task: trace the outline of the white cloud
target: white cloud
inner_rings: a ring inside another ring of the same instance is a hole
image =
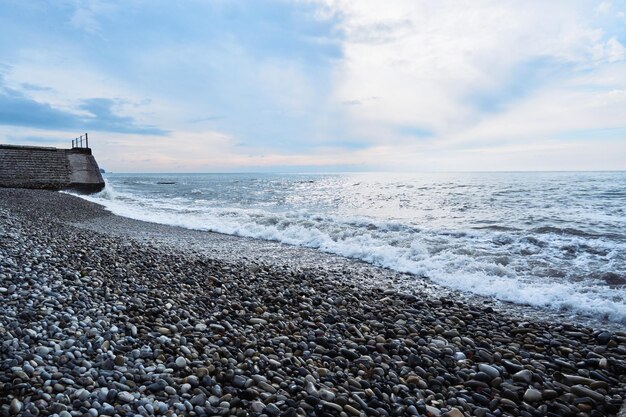
[[[74,10],[70,18],[70,24],[75,28],[91,34],[97,34],[101,32],[101,25],[99,19],[102,15],[113,11],[117,8],[113,4],[105,1],[97,0],[74,0]]]
[[[209,131],[201,132],[177,131],[168,136],[156,136],[152,137],[102,133],[90,134],[90,143],[100,165],[109,171],[118,172],[205,172],[270,170],[274,167],[319,167],[323,170],[323,166],[345,166],[368,163],[374,165],[378,156],[368,151],[340,152],[332,148],[319,148],[312,152],[304,153],[283,153],[265,150],[261,147],[240,147],[234,137],[219,132]]]
[[[616,38],[612,38],[607,41],[606,46],[606,50],[607,60],[612,63],[624,60],[626,53],[626,49]]]
[[[596,11],[599,13],[603,14],[607,13],[611,10],[612,6],[611,2],[606,1],[602,1],[596,8]]]
[[[450,160],[455,160],[451,146],[515,140],[525,143],[538,137],[563,139],[569,131],[626,127],[626,101],[616,92],[626,88],[626,68],[622,63],[625,53],[624,46],[590,12],[588,4],[560,1],[536,3],[471,1],[418,2],[410,0],[376,1],[327,0],[322,2],[325,8],[334,10],[325,14],[341,18],[340,28],[345,37],[343,45],[345,56],[336,72],[334,100],[339,103],[356,102],[360,97],[377,96],[378,100],[358,101],[359,105],[343,107],[354,133],[379,144],[404,143],[399,128],[411,126],[433,131],[436,144],[440,150],[449,149]],[[414,138],[413,156],[427,150],[434,152],[432,141]],[[608,3],[597,8],[599,12],[610,10]],[[565,149],[568,145],[555,143],[553,149]],[[512,146],[502,146],[513,153],[520,151]],[[476,169],[485,165],[477,159]]]
[[[606,158],[593,150],[593,139],[584,144],[566,138],[569,132],[626,128],[626,52],[618,2],[573,2],[569,0],[538,2],[463,0],[422,1],[410,0],[299,0],[319,4],[315,17],[336,23],[335,31],[320,32],[317,41],[341,45],[341,54],[324,55],[323,66],[308,65],[309,54],[276,53],[275,49],[291,49],[291,42],[274,49],[277,40],[269,36],[267,43],[244,42],[250,34],[266,35],[263,25],[242,37],[237,26],[223,35],[204,30],[213,22],[200,16],[207,10],[194,3],[191,11],[173,6],[163,25],[149,21],[130,27],[121,14],[128,10],[106,1],[68,0],[61,9],[58,20],[89,33],[58,34],[55,27],[53,41],[43,47],[37,39],[15,45],[3,73],[7,87],[17,90],[26,85],[48,87],[23,90],[29,97],[67,111],[79,112],[82,99],[105,98],[116,100],[115,112],[172,132],[170,137],[140,137],[107,134],[100,151],[114,170],[158,170],[194,171],[294,165],[350,165],[377,166],[383,169],[507,169],[504,160],[522,170],[523,166],[549,168],[549,154],[556,166],[576,167],[563,162],[564,156],[589,168],[574,154],[579,151],[597,157],[596,166],[604,165]],[[142,8],[151,4],[132,2],[136,17],[152,18]],[[608,154],[622,153],[623,145],[605,139]],[[285,33],[298,36],[299,26]],[[236,143],[255,145],[244,149]],[[113,155],[124,154],[124,162]],[[191,13],[200,17],[191,22]]]

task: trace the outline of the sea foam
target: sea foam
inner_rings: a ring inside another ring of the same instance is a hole
[[[147,192],[140,193],[108,183],[100,194],[82,197],[102,205],[115,214],[140,220],[200,230],[281,242],[286,244],[318,249],[322,251],[360,260],[379,266],[424,277],[448,288],[511,302],[558,310],[564,310],[626,323],[626,285],[607,285],[595,271],[599,269],[619,277],[623,272],[622,256],[626,251],[626,243],[618,239],[601,239],[590,232],[572,232],[575,228],[566,226],[503,227],[448,228],[416,223],[408,219],[313,210],[310,206],[298,210],[297,205],[277,208],[270,200],[252,204],[234,204],[212,197],[211,190],[201,189],[196,182],[190,194],[154,195]],[[441,225],[441,219],[432,223]]]

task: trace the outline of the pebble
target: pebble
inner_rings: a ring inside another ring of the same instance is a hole
[[[117,396],[117,398],[121,401],[125,403],[129,403],[133,401],[134,401],[134,397],[131,393],[127,392],[119,392]]]
[[[243,376],[239,375],[237,375],[233,378],[232,382],[233,386],[240,388],[243,388],[246,384],[247,380],[248,379]]]
[[[332,401],[335,399],[336,395],[332,392],[330,390],[324,389],[320,389],[319,392],[319,397],[324,400],[328,401]]]
[[[267,405],[266,405],[263,411],[269,415],[272,416],[276,416],[280,414],[280,409],[275,404],[271,403]]]
[[[600,402],[604,402],[604,396],[601,394],[582,385],[575,385],[570,388],[571,393],[576,395],[580,397],[587,397],[591,398],[596,401]]]
[[[542,399],[542,395],[541,391],[532,388],[528,388],[525,392],[523,396],[523,400],[529,403],[533,404],[541,400]]]
[[[254,260],[227,263],[193,251],[163,250],[159,246],[88,230],[92,221],[69,226],[55,220],[60,211],[70,219],[91,213],[105,222],[116,218],[85,201],[63,194],[0,188],[0,332],[3,352],[0,385],[0,415],[114,416],[129,415],[316,416],[416,416],[479,417],[553,415],[616,415],[626,395],[622,376],[626,374],[626,333],[617,331],[595,330],[579,325],[521,319],[481,303],[472,304],[454,296],[435,298],[416,287],[418,296],[386,286],[365,288],[355,271],[329,267],[307,270],[295,266],[261,265]],[[75,242],[98,242],[76,248]],[[63,202],[51,208],[50,201]]]
[[[88,391],[86,389],[80,388],[74,394],[75,397],[81,401],[85,401],[89,396],[90,395]]]
[[[444,414],[444,417],[464,417],[464,414],[458,409],[456,408],[452,408]]]
[[[488,375],[492,379],[496,378],[500,376],[500,372],[494,367],[493,366],[481,363],[482,364],[478,364],[478,369],[482,372]]]
[[[12,414],[19,414],[22,409],[23,403],[17,399],[15,397],[11,402],[10,404],[9,411]]]
[[[606,331],[601,331],[596,337],[596,339],[599,344],[606,345],[608,344],[612,337],[612,335],[610,332]]]
[[[529,384],[532,380],[532,372],[528,370],[521,370],[513,375],[512,378],[514,381],[523,382],[527,384]]]
[[[206,394],[202,393],[201,394],[195,395],[190,401],[191,404],[195,406],[201,406],[205,404],[207,400],[207,398]]]

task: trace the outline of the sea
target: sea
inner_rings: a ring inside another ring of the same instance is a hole
[[[448,289],[509,302],[606,320],[615,324],[626,323],[626,172],[492,172],[488,173],[424,173],[258,174],[105,174],[106,187],[101,193],[84,198],[102,205],[115,214],[135,219],[193,229],[279,242],[343,256],[429,280]]]

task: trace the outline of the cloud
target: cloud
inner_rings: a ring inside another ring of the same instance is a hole
[[[149,135],[164,135],[168,132],[154,126],[138,124],[132,117],[118,115],[112,111],[116,101],[108,98],[93,98],[84,100],[80,103],[76,112],[69,111],[57,108],[47,103],[35,100],[16,90],[4,86],[0,76],[0,124],[7,125],[29,127],[54,130],[95,130],[100,131]],[[36,86],[35,90],[48,90],[44,87]]]
[[[146,140],[140,135],[116,133],[97,138],[94,142],[93,148],[100,165],[113,172],[299,172],[327,172],[331,170],[365,170],[374,168],[377,156],[358,143],[333,143],[317,147],[306,152],[292,152],[278,151],[253,144],[241,144],[236,138],[220,132],[212,131],[196,132],[179,130],[168,136],[153,136]]]
[[[487,143],[489,147],[502,144],[500,151],[518,152],[507,142],[528,143],[540,138],[552,140],[553,157],[560,146],[565,151],[569,145],[568,135],[576,136],[577,130],[626,127],[626,103],[614,93],[626,89],[625,50],[623,44],[626,34],[623,25],[613,25],[608,2],[597,10],[601,16],[586,4],[563,1],[538,4],[472,1],[415,2],[411,0],[375,1],[320,0],[325,16],[340,17],[337,29],[342,33],[343,58],[335,67],[334,100],[343,105],[347,129],[354,136],[366,138],[373,144],[403,146],[405,152],[413,151],[413,160],[424,151],[441,153],[446,149],[452,161],[456,146],[464,147]],[[411,125],[428,134],[409,135]],[[374,95],[380,99],[368,101],[355,99]],[[476,158],[478,168],[485,166],[483,159]],[[411,135],[416,147],[406,146]]]
[[[625,57],[626,53],[626,48],[615,38],[610,38],[606,43],[606,52],[607,60],[612,63],[617,62],[623,61]]]
[[[20,86],[22,90],[33,91],[50,91],[53,89],[52,88],[35,84],[29,83],[21,83]]]
[[[103,15],[115,10],[115,7],[110,3],[97,0],[74,0],[74,10],[70,18],[71,25],[77,29],[92,34],[97,34],[101,32],[102,27],[99,18]]]
[[[164,135],[168,132],[154,126],[139,125],[131,116],[121,116],[113,112],[113,107],[117,104],[115,100],[104,98],[92,98],[83,101],[79,108],[88,112],[89,116],[83,118],[82,121],[88,129],[121,133],[128,133],[148,135]]]
[[[0,124],[38,128],[41,132],[24,134],[24,138],[54,137],[54,133],[90,130],[106,131],[119,142],[132,141],[141,151],[126,164],[138,163],[142,170],[227,170],[281,167],[354,167],[409,170],[449,168],[484,169],[503,167],[501,161],[537,167],[530,156],[549,161],[541,155],[550,155],[557,168],[577,150],[596,157],[596,167],[607,162],[598,152],[588,152],[599,139],[610,153],[620,153],[626,113],[626,28],[623,17],[623,2],[528,2],[468,0],[431,2],[410,0],[306,0],[255,2],[242,0],[207,2],[192,0],[184,7],[165,0],[131,2],[123,7],[108,1],[69,0],[60,3],[6,2],[0,5],[0,24],[6,36],[0,38],[0,71],[6,82],[0,82]],[[123,167],[110,156],[118,172]],[[582,158],[572,158],[583,168]]]
[[[7,136],[7,143],[25,143],[46,146],[56,146],[60,144],[67,147],[68,141],[67,137],[61,138],[52,136],[32,135],[19,135],[11,134]]]
[[[57,129],[78,128],[80,117],[70,113],[60,110],[54,108],[48,104],[35,101],[28,98],[17,91],[5,88],[0,91],[0,124],[33,127],[44,129]]]

